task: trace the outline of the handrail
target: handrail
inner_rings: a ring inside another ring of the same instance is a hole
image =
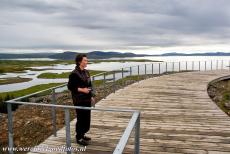
[[[66,136],[66,141],[67,149],[71,149],[70,122],[70,114],[69,109],[77,109],[94,110],[108,112],[130,112],[134,113],[125,131],[122,136],[123,136],[120,140],[116,147],[116,149],[113,154],[122,154],[122,152],[124,148],[127,143],[129,137],[135,125],[136,132],[135,130],[135,154],[139,154],[139,148],[140,120],[140,112],[136,110],[127,109],[105,108],[101,108],[83,107],[79,106],[61,105],[39,103],[23,102],[8,100],[10,101],[6,101],[7,105],[8,117],[8,128],[9,146],[9,153],[11,154],[15,153],[13,151],[13,123],[12,104],[30,105],[39,106],[62,108],[65,110],[65,116]],[[67,154],[71,154],[71,150],[66,150]]]
[[[118,154],[116,153],[122,154],[122,153],[124,150],[125,146],[127,143],[130,135],[133,129],[136,124],[136,121],[140,126],[140,112],[136,111],[137,112],[134,112],[125,131],[120,139],[120,140],[115,149],[113,153],[114,154]],[[139,135],[139,131],[140,130],[136,130],[135,139],[135,144],[139,145],[139,143],[138,139],[140,134]],[[135,146],[136,150],[135,148],[135,153],[139,153],[139,146]],[[138,125],[138,127],[137,129],[139,129],[139,127]]]
[[[11,101],[6,101],[6,103],[13,104],[29,105],[39,106],[50,107],[64,108],[73,109],[78,109],[93,110],[103,111],[118,112],[138,112],[138,110],[127,109],[117,108],[118,109],[114,108],[100,108],[86,107],[80,106],[64,105],[49,104],[41,103],[25,102],[18,101],[14,101],[10,100]]]

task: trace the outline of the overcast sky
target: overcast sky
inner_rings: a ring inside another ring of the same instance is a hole
[[[130,52],[150,54],[158,54],[168,52],[184,52],[189,53],[194,52],[221,51],[225,52],[230,51],[230,0],[94,0],[0,0],[0,52],[13,52],[17,53],[26,52],[48,52],[46,51],[59,52],[69,50],[83,52],[87,52],[97,50]]]

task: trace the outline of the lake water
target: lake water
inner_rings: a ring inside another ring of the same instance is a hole
[[[132,65],[132,74],[138,74],[138,67],[134,67],[140,64],[139,70],[139,74],[144,74],[145,72],[148,74],[154,73],[155,74],[161,73],[167,71],[192,70],[200,70],[223,69],[229,69],[229,64],[230,56],[150,56],[146,57],[121,58],[118,59],[145,59],[161,61],[168,62],[159,64],[158,62],[123,62],[125,63],[117,62],[105,62],[93,64],[88,65],[87,69],[93,70],[97,70],[108,71],[117,70],[124,67],[126,71],[123,75],[126,76],[130,74],[129,70]],[[50,83],[56,83],[67,82],[68,79],[40,79],[36,77],[40,74],[48,72],[52,73],[56,73],[69,72],[75,68],[75,64],[71,64],[65,65],[60,64],[52,66],[33,67],[31,68],[43,69],[47,69],[40,71],[32,71],[28,70],[24,73],[8,73],[0,75],[0,79],[3,78],[18,77],[16,76],[27,78],[32,78],[32,80],[28,82],[19,83],[3,85],[0,85],[0,92],[7,92],[11,91],[24,89],[36,85]],[[116,73],[116,80],[122,77],[121,73]],[[114,76],[110,75],[105,78],[111,78]],[[102,76],[94,78],[97,79],[101,79]],[[23,60],[30,60],[28,59],[20,59]],[[112,59],[117,59],[116,57]],[[48,60],[47,58],[43,60]]]

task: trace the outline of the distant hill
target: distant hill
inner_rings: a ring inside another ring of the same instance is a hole
[[[147,55],[142,54],[142,55],[132,53],[128,53],[112,52],[106,52],[98,51],[95,51],[87,53],[88,58],[93,59],[102,59],[115,58],[132,57],[136,57],[149,56]],[[75,52],[63,52],[65,53],[60,53],[49,56],[49,58],[56,59],[73,59],[73,57],[75,57],[77,53]]]
[[[227,52],[216,52],[198,53],[193,53],[189,54],[173,52],[163,54],[159,55],[153,55],[139,54],[129,53],[111,52],[93,51],[92,52],[86,53],[90,59],[102,59],[115,58],[134,57],[153,56],[230,56],[230,52],[226,53]],[[29,58],[47,58],[65,60],[73,60],[78,53],[77,52],[67,51],[66,52],[60,53],[38,53],[20,54],[16,54],[0,53],[0,59],[10,59]]]
[[[79,53],[75,52],[67,51],[68,52],[58,53],[42,53],[24,54],[8,54],[6,53],[0,54],[0,59],[11,59],[28,58],[49,58],[54,59],[67,60],[71,60],[75,58],[75,56]],[[94,51],[92,52],[86,53],[89,58],[92,59],[102,59],[115,58],[132,57],[137,57],[148,56],[150,55],[139,54],[129,53],[111,52]]]

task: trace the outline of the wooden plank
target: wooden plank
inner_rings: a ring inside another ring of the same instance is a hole
[[[154,153],[159,154],[180,153],[203,154],[225,154],[230,153],[230,120],[228,116],[218,108],[214,102],[209,98],[207,91],[207,85],[210,81],[230,73],[226,70],[217,71],[193,72],[179,73],[152,78],[135,83],[117,91],[116,93],[111,94],[106,98],[97,103],[97,107],[120,108],[141,110],[141,130],[140,147],[141,153]],[[100,112],[92,111],[92,115],[91,128],[88,135],[92,137],[91,144],[87,148],[86,153],[98,153],[103,154],[112,153],[126,127],[132,114],[126,113]],[[51,136],[40,145],[53,147],[58,146],[65,145],[65,127],[57,132],[57,137]],[[134,134],[133,132],[123,153],[133,153],[134,147]],[[76,119],[70,123],[71,127],[72,144],[73,148],[78,146],[75,142],[74,132]]]

